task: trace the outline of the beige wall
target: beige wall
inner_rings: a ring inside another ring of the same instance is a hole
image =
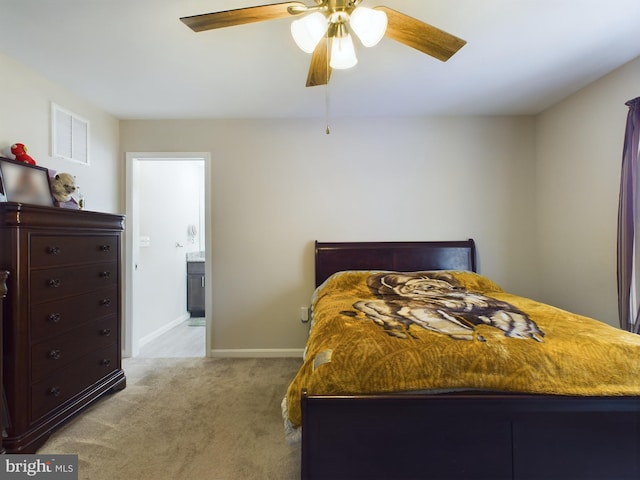
[[[0,54],[0,65],[5,73],[0,99],[0,152],[19,140],[27,145],[40,165],[76,174],[86,196],[89,209],[121,213],[124,203],[124,151],[211,151],[211,199],[213,280],[210,284],[214,302],[212,344],[215,350],[297,349],[303,346],[307,328],[298,321],[299,307],[307,304],[313,287],[313,240],[395,240],[476,238],[479,247],[480,271],[512,291],[616,324],[615,238],[619,169],[627,100],[638,95],[639,58],[536,117],[476,117],[334,120],[332,134],[326,137],[321,120],[246,120],[120,121],[115,118]],[[91,121],[91,166],[87,167],[49,157],[49,116],[51,100]]]
[[[3,73],[2,86],[0,90],[0,154],[12,158],[9,147],[14,143],[24,143],[32,156],[40,166],[74,174],[85,197],[87,209],[120,214],[123,210],[121,180],[124,176],[122,165],[118,160],[119,131],[117,119],[77,96],[36,74],[10,58],[0,53],[0,69]],[[90,166],[50,157],[50,118],[51,102],[55,103],[90,121]]]
[[[121,121],[122,159],[125,151],[211,151],[212,237],[209,244],[212,251],[213,280],[207,284],[212,288],[213,350],[302,349],[308,327],[299,322],[300,307],[308,304],[313,288],[313,241],[382,240],[430,240],[475,238],[478,244],[481,271],[514,291],[535,296],[534,252],[534,123],[532,117],[510,118],[467,118],[356,120],[333,120],[332,135],[326,136],[321,120],[203,120],[181,121]]]
[[[594,317],[618,327],[616,276],[616,236],[618,199],[623,139],[628,108],[625,102],[640,95],[640,57],[594,83],[537,117],[537,165],[536,188],[538,229],[537,234],[540,279],[539,286],[542,300],[566,309]]]

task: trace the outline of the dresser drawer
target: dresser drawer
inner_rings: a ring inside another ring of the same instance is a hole
[[[36,420],[89,387],[96,382],[119,368],[119,346],[115,344],[107,348],[89,354],[67,367],[57,371],[46,378],[32,385],[31,390],[31,422]]]
[[[94,236],[50,235],[31,235],[30,240],[30,259],[31,267],[42,267],[81,263],[112,261],[117,259],[119,237],[115,235]]]
[[[114,286],[81,295],[65,298],[65,299],[36,304],[31,309],[30,324],[31,342],[37,342],[45,338],[51,338],[59,334],[70,330],[95,319],[118,313],[118,289]]]
[[[118,343],[117,326],[117,318],[115,315],[89,323],[67,333],[43,341],[31,347],[31,377],[33,383],[70,364],[89,353]]]
[[[100,264],[77,267],[54,268],[32,271],[30,289],[32,303],[54,300],[76,294],[80,294],[102,288],[116,286],[118,282],[118,263],[112,263]]]

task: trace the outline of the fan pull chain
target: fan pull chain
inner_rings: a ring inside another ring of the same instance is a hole
[[[329,116],[330,118],[330,97],[329,86],[328,83],[325,87],[325,94],[326,92],[325,99],[326,121],[326,135],[329,135],[331,133]]]
[[[329,71],[329,61],[330,49],[329,45],[330,43],[330,39],[327,32],[326,43],[326,73],[325,96],[325,106],[326,124],[326,128],[325,132],[327,136],[331,133],[330,124],[330,104]]]

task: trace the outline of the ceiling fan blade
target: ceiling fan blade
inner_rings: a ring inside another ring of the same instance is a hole
[[[317,45],[312,55],[311,62],[308,74],[306,86],[309,87],[328,84],[331,76],[332,69],[329,65],[330,57],[329,51],[331,46],[328,42],[332,40],[330,37],[324,37]]]
[[[374,7],[383,11],[387,14],[388,23],[386,32],[386,36],[438,59],[442,61],[446,61],[465,45],[466,41],[428,24],[390,8],[384,6]]]
[[[285,2],[278,3],[211,13],[185,17],[179,19],[194,31],[197,32],[226,27],[288,17],[291,15],[288,11],[288,7],[306,7],[302,2]]]

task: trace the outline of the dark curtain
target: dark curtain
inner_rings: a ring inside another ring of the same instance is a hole
[[[636,246],[640,239],[640,223],[638,217],[638,180],[639,176],[638,167],[638,151],[640,139],[640,96],[626,103],[629,108],[623,151],[618,218],[617,272],[618,288],[618,303],[620,324],[621,328],[640,334],[640,325],[637,298],[637,283],[640,279],[636,275],[637,268],[640,267],[640,257],[636,261]]]

